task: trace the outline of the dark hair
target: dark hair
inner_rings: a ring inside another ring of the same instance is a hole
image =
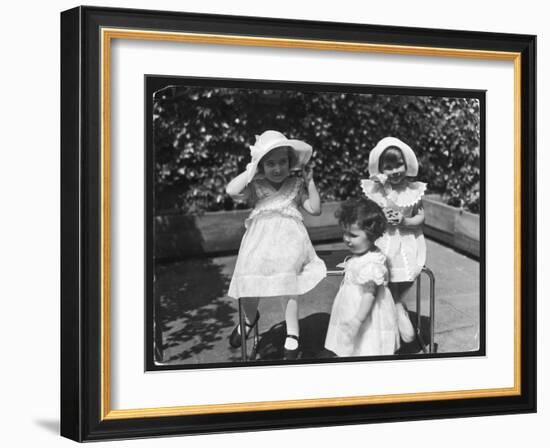
[[[356,224],[371,237],[373,241],[380,237],[384,233],[386,226],[386,220],[381,208],[372,200],[365,198],[347,200],[347,201],[341,204],[340,208],[335,214],[341,226],[347,227]]]
[[[263,162],[264,158],[274,150],[282,147],[286,147],[287,149],[289,164],[289,171],[293,165],[296,165],[297,161],[297,157],[292,149],[292,147],[288,146],[279,146],[272,149],[263,156],[262,157],[259,162],[257,166],[258,172],[262,173],[263,175],[264,171],[263,166]]]
[[[379,158],[378,169],[381,173],[383,167],[385,163],[396,164],[400,157],[406,165],[405,157],[401,149],[395,146],[388,146],[382,153]]]

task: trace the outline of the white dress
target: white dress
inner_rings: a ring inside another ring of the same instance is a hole
[[[399,349],[400,341],[396,310],[393,298],[387,285],[388,279],[388,271],[386,267],[384,255],[378,251],[371,251],[363,255],[351,257],[344,262],[344,278],[333,304],[325,343],[325,347],[339,356],[367,356],[392,355]],[[367,294],[373,294],[375,298],[370,312],[362,323],[357,334],[353,335],[348,324],[357,314],[362,301]]]
[[[232,298],[249,297],[271,297],[303,294],[314,288],[326,275],[326,267],[323,261],[317,256],[303,222],[303,218],[298,206],[303,190],[303,178],[288,177],[277,191],[268,181],[261,179],[254,180],[248,185],[255,202],[255,207],[245,222],[246,231],[242,239],[228,294]]]
[[[385,233],[375,243],[386,256],[390,275],[390,282],[405,282],[414,281],[426,263],[426,244],[421,227],[411,228],[387,226]],[[388,183],[384,184],[369,179],[360,181],[365,195],[383,208],[387,207],[402,213],[404,217],[412,217],[416,207],[420,204],[423,195],[426,189],[426,184],[421,182],[409,182],[396,188]]]

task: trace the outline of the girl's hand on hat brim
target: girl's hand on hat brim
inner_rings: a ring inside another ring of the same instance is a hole
[[[248,163],[246,166],[245,170],[247,178],[247,184],[252,180],[253,176],[254,167],[253,167],[252,163]]]
[[[304,167],[302,170],[302,176],[306,184],[313,180],[313,170],[310,168]]]

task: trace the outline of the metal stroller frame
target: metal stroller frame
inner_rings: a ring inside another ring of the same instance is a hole
[[[239,323],[241,330],[241,353],[242,361],[247,361],[247,337],[246,324],[243,326],[243,322],[246,322],[245,315],[244,307],[242,301],[242,299],[238,299],[239,309]],[[257,349],[259,342],[259,319],[257,319],[254,325],[251,330],[253,334],[253,339],[254,343],[252,349],[249,360],[256,360]],[[245,329],[243,332],[244,327]]]
[[[416,280],[416,309],[417,317],[415,325],[415,335],[423,353],[435,353],[434,337],[435,323],[435,277],[432,271],[428,268],[424,266],[421,271]],[[422,274],[428,275],[430,290],[429,299],[430,341],[429,346],[425,344],[421,334],[421,278]],[[248,356],[247,345],[247,338],[246,331],[242,331],[243,326],[242,323],[246,322],[244,309],[241,298],[238,300],[239,314],[239,324],[241,327],[241,353],[242,361],[255,360],[256,358],[259,340],[259,318],[256,322],[254,326],[251,330],[253,334],[253,344],[250,356]],[[326,276],[342,276],[344,271],[342,270],[328,270]]]
[[[421,348],[424,353],[435,353],[435,347],[434,339],[435,329],[435,277],[432,271],[424,265],[416,280],[416,306],[417,320],[415,328],[417,340]],[[426,345],[423,340],[421,333],[421,277],[423,273],[428,276],[430,284],[429,307],[430,337],[430,341],[428,350],[426,350]]]

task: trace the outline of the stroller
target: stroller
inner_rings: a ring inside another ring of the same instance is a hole
[[[415,281],[416,285],[416,318],[413,324],[415,328],[416,341],[424,354],[429,353],[435,353],[436,347],[434,342],[435,316],[435,278],[433,272],[427,267],[423,267],[422,271]],[[241,332],[241,360],[244,362],[257,360],[258,350],[260,340],[259,327],[259,323],[257,320],[250,332]],[[422,276],[427,276],[429,284],[429,344],[425,343],[421,330],[421,300]],[[343,251],[318,251],[319,256],[324,259],[327,266],[335,266],[337,262],[345,258],[347,252]],[[339,269],[330,269],[326,272],[328,277],[339,276],[343,276],[343,270]],[[244,322],[244,308],[241,300],[239,300],[239,323]],[[252,336],[252,345],[249,353],[246,340]]]

